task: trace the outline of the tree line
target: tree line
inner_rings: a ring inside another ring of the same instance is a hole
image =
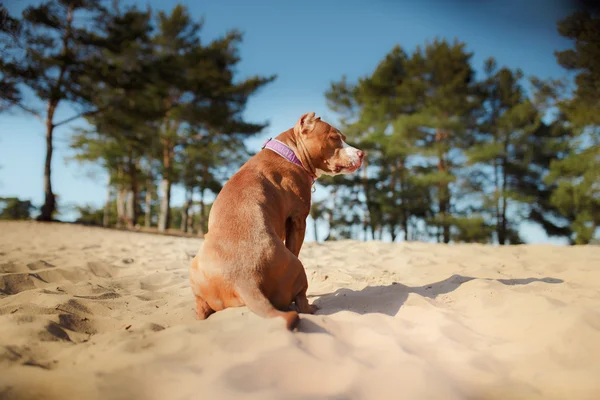
[[[587,244],[595,238],[600,222],[600,58],[600,18],[587,12],[578,12],[557,23],[561,35],[574,41],[574,48],[555,52],[557,62],[574,76],[574,86],[563,80],[543,80],[533,77],[525,78],[521,70],[498,66],[494,58],[486,59],[482,77],[476,77],[471,60],[473,54],[459,41],[435,40],[408,52],[397,45],[379,63],[372,73],[350,83],[345,77],[332,83],[326,94],[329,106],[340,115],[346,135],[368,152],[368,165],[361,176],[338,177],[329,181],[334,194],[330,202],[350,205],[351,213],[330,203],[325,209],[340,211],[327,216],[333,223],[333,235],[340,237],[381,239],[383,233],[395,240],[400,235],[406,240],[434,238],[443,243],[455,241],[509,244],[523,243],[518,231],[522,221],[537,223],[550,236],[566,238],[570,243]],[[315,209],[315,215],[328,211]]]
[[[219,191],[227,171],[247,156],[243,139],[262,130],[267,124],[244,121],[241,115],[250,96],[274,80],[276,76],[256,76],[243,80],[236,79],[235,66],[240,62],[239,51],[242,35],[234,30],[215,40],[205,43],[200,40],[201,21],[194,20],[186,8],[179,4],[168,13],[121,6],[116,1],[109,9],[94,0],[55,0],[26,8],[20,21],[5,14],[11,20],[4,30],[18,40],[4,40],[7,55],[0,62],[3,86],[2,109],[17,108],[38,118],[45,125],[46,151],[44,178],[45,199],[38,220],[50,221],[58,208],[52,188],[51,171],[55,128],[79,119],[85,119],[89,128],[78,128],[71,137],[70,147],[76,151],[75,160],[100,164],[109,175],[103,224],[111,224],[110,209],[114,205],[116,216],[112,222],[118,226],[151,225],[154,201],[160,195],[157,224],[159,232],[171,227],[171,191],[175,182],[184,185],[187,195],[185,215],[194,194]],[[79,110],[74,116],[58,121],[55,110],[65,102]],[[45,105],[40,111],[30,106],[26,96],[34,96]],[[186,230],[190,224],[182,224]]]
[[[329,108],[339,116],[342,130],[353,144],[368,152],[365,165],[358,174],[318,179],[332,193],[326,200],[313,202],[311,216],[330,227],[326,239],[372,239],[457,241],[508,244],[522,243],[518,229],[523,220],[538,224],[548,235],[566,238],[570,243],[585,244],[595,239],[600,221],[600,144],[598,102],[600,91],[600,21],[594,12],[577,12],[558,23],[558,33],[574,42],[573,48],[556,52],[557,62],[575,78],[571,81],[538,79],[501,65],[490,57],[477,76],[466,43],[436,39],[410,51],[395,45],[371,73],[352,83],[345,77],[333,82],[325,94]],[[234,30],[211,42],[201,41],[202,21],[196,20],[180,5],[165,13],[115,3],[109,8],[88,0],[54,0],[26,9],[20,19],[0,12],[0,44],[6,54],[0,62],[0,110],[16,109],[37,116],[46,127],[45,200],[38,219],[51,220],[58,208],[50,179],[54,128],[82,118],[87,127],[74,129],[69,142],[77,161],[101,166],[108,174],[106,204],[102,210],[80,207],[80,221],[107,226],[173,228],[200,234],[205,234],[211,194],[217,194],[228,177],[251,155],[243,140],[262,131],[268,124],[245,121],[241,115],[250,97],[277,77],[257,76],[241,81],[235,75],[242,35]],[[55,116],[58,105],[66,103],[78,109],[72,117],[58,121]],[[173,185],[183,187],[186,201],[179,208],[170,204]],[[45,104],[41,112],[30,105],[31,95]]]

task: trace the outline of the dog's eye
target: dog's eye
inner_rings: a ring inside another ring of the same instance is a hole
[[[336,143],[341,142],[341,138],[340,135],[334,135],[330,136],[330,139],[334,142]]]

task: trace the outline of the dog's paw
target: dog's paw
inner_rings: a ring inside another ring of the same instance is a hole
[[[313,304],[308,306],[308,310],[307,308],[303,313],[308,314],[313,314],[320,309],[319,307]]]

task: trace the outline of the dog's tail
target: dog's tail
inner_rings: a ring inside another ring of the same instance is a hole
[[[279,310],[274,307],[257,286],[251,284],[236,288],[238,293],[238,294],[250,310],[260,316],[266,318],[282,317],[286,322],[286,326],[288,330],[293,330],[299,320],[299,314],[295,311],[289,311],[285,312]]]

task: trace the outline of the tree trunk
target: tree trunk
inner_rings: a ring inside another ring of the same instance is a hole
[[[107,184],[107,190],[106,199],[104,207],[103,220],[103,227],[108,227],[110,223],[110,205],[112,194],[112,190],[110,172]]]
[[[125,213],[126,225],[128,229],[133,229],[135,224],[135,196],[133,191],[130,189],[125,191]]]
[[[205,231],[206,219],[206,213],[204,199],[204,188],[200,187],[200,217],[198,229],[198,236],[202,238],[203,238],[206,233]]]
[[[395,224],[391,223],[390,224],[389,228],[390,228],[391,241],[394,242],[395,242],[397,236],[395,228]]]
[[[449,213],[448,195],[447,194],[448,188],[446,184],[440,185],[440,196],[439,205],[440,213],[442,217],[442,237],[443,243],[449,243],[450,239],[450,225],[448,221]]]
[[[41,221],[51,221],[56,210],[56,205],[55,196],[52,189],[51,174],[51,168],[53,152],[53,129],[54,131],[53,118],[57,104],[55,101],[50,101],[48,105],[48,109],[46,123],[46,133],[45,137],[46,141],[46,155],[44,167],[44,203],[41,208],[41,213],[37,220]]]
[[[393,243],[397,237],[396,227],[399,225],[401,229],[405,229],[406,220],[407,202],[405,201],[404,186],[404,160],[399,157],[391,170],[390,189],[390,193],[394,193],[399,192],[400,194],[399,217],[400,221],[399,222],[392,220],[389,223],[389,227]],[[396,215],[393,215],[392,219],[396,219]],[[394,203],[395,208],[399,206]],[[397,190],[397,185],[399,185],[399,190]]]
[[[442,217],[442,237],[443,243],[449,243],[450,239],[450,224],[448,220],[449,216],[449,189],[447,183],[443,183],[438,186],[439,194],[439,210]],[[446,168],[441,166],[440,171],[446,172]],[[444,165],[441,158],[440,164]]]
[[[442,234],[443,242],[447,244],[450,240],[450,224],[448,220],[449,216],[450,195],[449,190],[448,183],[444,182],[438,184],[439,200],[439,211],[442,217],[442,228],[443,230]],[[448,168],[444,156],[446,152],[441,146],[444,141],[448,138],[448,133],[441,129],[437,129],[435,139],[439,145],[438,152],[438,171],[446,173],[448,172]]]
[[[145,206],[145,212],[144,221],[146,229],[151,227],[151,222],[152,212],[151,208],[152,204],[152,192],[153,186],[151,177],[150,176],[147,180],[146,185]]]
[[[189,204],[187,200],[186,200],[183,205],[181,212],[181,217],[180,230],[185,233],[187,233],[188,222],[189,210]]]
[[[368,238],[368,230],[370,227],[371,236],[372,240],[375,240],[375,232],[377,228],[374,216],[376,209],[373,208],[373,204],[371,200],[369,184],[368,179],[368,159],[366,154],[363,161],[363,175],[362,177],[363,189],[365,196],[366,206],[368,215],[369,216],[365,215],[364,226],[364,235],[365,242]]]
[[[59,71],[57,80],[50,97],[47,108],[46,125],[46,156],[44,168],[44,203],[41,208],[41,213],[37,220],[44,221],[51,221],[56,210],[56,200],[52,189],[51,178],[51,166],[53,151],[53,131],[55,127],[53,121],[54,115],[60,99],[60,91],[66,71],[66,65],[63,63]],[[67,27],[62,38],[62,46],[61,55],[66,56],[69,50],[68,48],[69,40],[72,35],[72,31],[71,27],[72,23],[74,4],[70,4],[68,8],[66,21]]]
[[[161,182],[161,195],[159,215],[158,228],[159,232],[164,232],[170,228],[170,204],[172,180],[172,167],[174,151],[173,146],[167,138],[163,142],[163,176]]]
[[[409,231],[408,214],[407,216],[408,212],[405,208],[402,212],[403,215],[402,216],[403,221],[402,222],[402,229],[404,233],[404,241],[409,241]]]
[[[502,198],[502,206],[500,218],[500,222],[499,241],[501,245],[505,245],[507,240],[507,226],[506,213],[507,201],[506,194],[507,184],[506,173],[507,161],[505,157],[502,161],[502,194],[501,192]]]
[[[161,181],[160,188],[161,193],[159,214],[158,227],[158,231],[163,232],[170,228],[170,208],[171,186],[171,180],[163,178]]]
[[[191,195],[189,190],[186,190],[186,199],[183,205],[181,213],[181,222],[180,229],[181,231],[186,233],[188,232],[189,218],[189,213],[192,202]]]
[[[407,190],[405,161],[402,159],[398,167],[399,167],[399,179],[401,199],[402,209],[400,213],[401,217],[401,228],[404,233],[404,241],[409,241],[408,223],[410,212],[410,200],[406,197]]]
[[[325,240],[330,240],[332,231],[336,228],[332,225],[334,225],[334,216],[333,214],[336,209],[337,197],[337,187],[334,186],[332,193],[331,200],[332,198],[332,206],[329,213],[328,214],[328,224],[329,226],[328,233]]]
[[[130,153],[128,158],[128,162],[129,188],[127,195],[126,211],[127,215],[127,225],[130,230],[137,224],[138,208],[138,192],[139,184],[137,174],[138,166],[138,162],[134,162],[134,156]]]
[[[126,217],[125,203],[126,199],[126,191],[120,185],[117,190],[116,206],[117,208],[117,227],[122,229],[125,225]]]
[[[318,243],[319,242],[317,228],[317,219],[313,217],[313,225],[315,241],[316,242]]]
[[[368,231],[369,223],[371,215],[370,208],[368,180],[367,170],[368,164],[368,160],[365,156],[363,159],[362,176],[363,189],[365,197],[366,207],[366,211],[364,215],[363,224],[364,237],[364,241],[367,241],[368,237]]]
[[[194,232],[194,224],[195,214],[192,208],[190,208],[188,217],[187,228],[187,232],[192,233]]]

